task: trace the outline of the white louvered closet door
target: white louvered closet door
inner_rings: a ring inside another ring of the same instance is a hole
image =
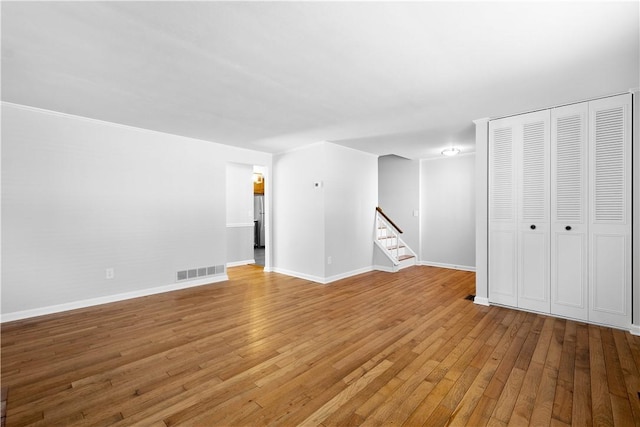
[[[628,94],[589,102],[589,141],[590,185],[589,264],[590,272],[589,295],[589,321],[627,328],[631,325],[631,273],[632,269],[631,248],[631,202],[631,95]]]
[[[511,118],[490,121],[489,128],[489,232],[488,240],[489,248],[489,290],[488,295],[490,302],[513,306],[517,306],[517,278],[516,271],[517,265],[516,258],[517,248],[516,211],[516,182],[515,155],[517,151],[515,145],[517,128],[513,125],[518,121]]]
[[[518,116],[520,120],[521,140],[516,146],[520,148],[517,158],[518,227],[518,307],[548,313],[550,309],[549,288],[550,242],[549,217],[550,213],[549,202],[549,161],[550,139],[550,111],[546,110]]]
[[[552,109],[551,149],[551,313],[587,321],[588,268],[587,259],[588,240],[587,148],[587,132],[588,102]]]

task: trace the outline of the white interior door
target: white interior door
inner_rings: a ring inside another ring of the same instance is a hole
[[[514,122],[512,118],[490,121],[489,128],[489,231],[488,241],[489,247],[488,296],[490,302],[513,306],[517,306],[517,240],[516,217],[516,201],[515,192],[516,188],[515,157],[515,135]]]
[[[588,268],[587,263],[588,236],[587,147],[587,134],[588,102],[552,109],[551,149],[551,313],[587,321]]]
[[[631,244],[631,94],[617,96],[589,102],[589,146],[590,168],[589,191],[590,195],[589,258],[590,277],[589,288],[589,321],[627,328],[631,326],[631,273],[632,269]]]
[[[550,139],[550,111],[546,110],[518,116],[521,139],[516,145],[519,149],[516,162],[518,173],[518,273],[518,307],[548,313],[550,309],[549,286],[550,243],[549,238],[549,161]]]

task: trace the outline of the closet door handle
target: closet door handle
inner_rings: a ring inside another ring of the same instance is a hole
[[[536,225],[533,224],[529,227],[533,230],[537,229],[536,228]]]
[[[565,230],[569,231],[573,228],[571,226],[567,225],[565,228]]]

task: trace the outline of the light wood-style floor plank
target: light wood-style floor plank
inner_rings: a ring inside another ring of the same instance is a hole
[[[209,426],[301,425],[316,426],[390,425],[473,426],[541,425],[561,427],[591,425],[640,425],[640,338],[622,331],[498,307],[482,307],[464,298],[475,291],[474,273],[418,265],[395,273],[371,272],[325,285],[263,271],[257,266],[229,268],[230,281],[68,312],[2,324],[2,388],[7,387],[6,426],[72,425]]]

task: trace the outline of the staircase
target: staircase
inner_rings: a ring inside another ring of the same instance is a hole
[[[380,207],[376,207],[376,218],[375,225],[376,229],[374,243],[382,252],[391,263],[387,271],[394,272],[410,266],[416,265],[417,261],[417,256],[413,250],[399,237],[402,231],[399,227],[395,225],[391,219],[387,217]]]

